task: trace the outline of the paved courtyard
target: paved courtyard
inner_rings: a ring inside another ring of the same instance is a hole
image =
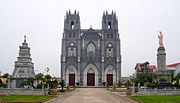
[[[108,91],[104,88],[77,88],[75,91],[63,94],[56,98],[45,103],[138,103],[136,102],[131,100],[123,96],[123,93],[122,95]]]

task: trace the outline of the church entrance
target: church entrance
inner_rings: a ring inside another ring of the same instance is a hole
[[[87,73],[87,86],[95,86],[95,74],[93,69],[91,68],[90,68]]]
[[[94,86],[95,84],[95,73],[87,73],[87,86]]]
[[[85,67],[84,72],[84,80],[83,78],[84,82],[84,86],[98,86],[98,72],[96,66],[93,64],[89,64]]]
[[[113,84],[113,74],[107,74],[107,82],[109,86],[112,86]]]
[[[69,74],[69,86],[75,86],[75,74]]]
[[[105,69],[105,78],[104,78],[106,83],[110,86],[113,86],[113,83],[116,83],[117,79],[116,81],[116,72],[114,67],[110,65]]]
[[[77,81],[77,72],[76,68],[72,65],[71,65],[67,68],[66,75],[66,81],[65,79],[67,85],[68,84],[69,86],[73,86],[77,85],[75,84]]]

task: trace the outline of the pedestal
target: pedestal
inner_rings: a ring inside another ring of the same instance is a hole
[[[157,51],[157,69],[156,74],[157,72],[157,78],[159,82],[164,83],[170,83],[171,81],[171,75],[172,74],[168,73],[166,65],[166,57],[165,48],[163,47],[159,47]]]

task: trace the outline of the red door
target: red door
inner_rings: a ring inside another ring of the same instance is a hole
[[[95,84],[95,73],[87,73],[87,86],[94,86]]]
[[[113,84],[113,74],[107,74],[107,82],[109,86],[112,86]]]
[[[75,86],[75,74],[69,74],[69,86]]]

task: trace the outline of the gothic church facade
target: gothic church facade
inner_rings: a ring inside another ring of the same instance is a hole
[[[117,85],[118,83],[121,79],[121,55],[120,42],[118,30],[118,22],[117,18],[116,13],[113,12],[109,14],[104,12],[102,18],[102,29],[94,29],[91,27],[88,29],[81,29],[79,12],[77,12],[71,13],[70,11],[66,13],[66,14],[64,22],[64,29],[62,43],[61,65],[61,77],[65,82],[66,85],[74,86],[78,83],[81,86],[102,86],[105,82],[109,85]]]

